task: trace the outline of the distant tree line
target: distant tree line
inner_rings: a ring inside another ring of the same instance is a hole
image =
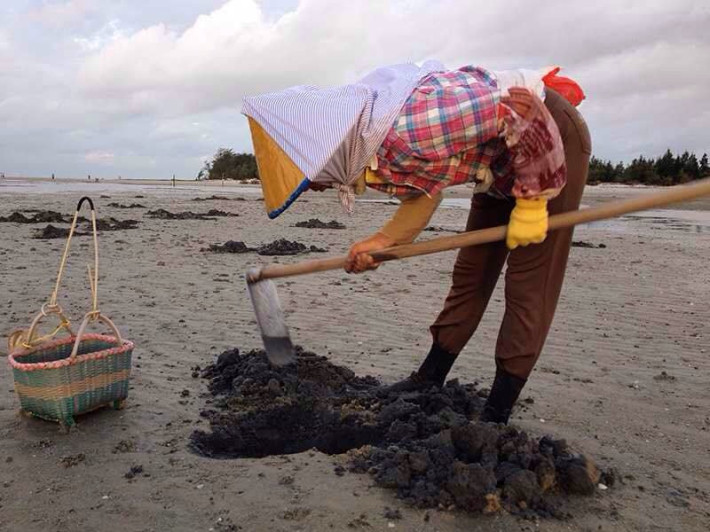
[[[639,156],[626,165],[621,162],[616,164],[591,156],[588,180],[588,184],[609,183],[654,185],[657,186],[667,186],[685,183],[701,178],[710,176],[710,166],[707,153],[698,159],[695,154],[686,151],[679,155],[674,155],[669,148],[662,156],[655,159]],[[232,149],[220,148],[211,160],[207,162],[197,175],[197,179],[224,179],[244,181],[259,178],[255,156],[249,153],[235,153]]]
[[[626,165],[620,162],[614,165],[611,161],[605,161],[593,156],[590,161],[588,184],[609,183],[636,184],[663,186],[667,186],[685,183],[705,177],[710,176],[710,168],[707,154],[703,154],[699,161],[696,155],[686,151],[680,155],[674,155],[669,148],[662,156],[655,159],[640,157],[634,159]]]
[[[232,149],[224,148],[220,148],[210,161],[206,162],[204,166],[197,175],[198,180],[206,179],[215,180],[225,179],[243,181],[253,179],[258,179],[258,174],[256,160],[254,155],[249,153],[235,153]]]

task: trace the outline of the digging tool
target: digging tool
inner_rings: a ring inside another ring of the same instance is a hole
[[[314,260],[285,265],[273,264],[251,269],[246,273],[247,285],[269,362],[274,366],[283,366],[295,362],[296,358],[276,289],[272,279],[319,272],[343,268],[348,256],[338,256],[333,258]],[[696,183],[656,193],[647,194],[627,200],[608,203],[592,208],[568,212],[550,216],[548,231],[616,217],[626,214],[659,207],[696,198],[710,194],[710,177]],[[462,233],[454,236],[440,237],[415,243],[392,247],[369,253],[375,261],[381,262],[424,255],[503,240],[506,236],[506,225],[486,229]]]

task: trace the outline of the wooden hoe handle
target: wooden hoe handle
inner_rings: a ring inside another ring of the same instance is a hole
[[[550,216],[548,231],[616,217],[626,214],[664,206],[693,199],[710,194],[710,177],[693,184],[644,195],[626,200],[608,203],[592,208],[567,212]],[[487,243],[504,240],[506,236],[507,226],[500,226],[486,229],[461,233],[453,236],[439,237],[414,243],[392,247],[369,253],[375,261],[381,262],[419,256]],[[348,256],[339,256],[334,258],[312,260],[291,264],[271,264],[258,269],[253,269],[247,274],[249,283],[253,283],[262,280],[320,272],[343,268]]]

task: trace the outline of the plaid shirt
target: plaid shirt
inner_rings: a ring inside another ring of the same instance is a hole
[[[408,99],[377,153],[378,166],[377,173],[387,184],[367,183],[370,187],[395,196],[405,196],[424,192],[432,197],[446,187],[472,182],[480,183],[485,170],[489,168],[493,175],[493,181],[488,192],[498,196],[520,195],[513,190],[516,183],[512,156],[498,130],[497,110],[500,100],[500,92],[492,75],[479,67],[466,66],[456,71],[435,72],[424,78]],[[526,198],[544,192],[543,184],[526,183]]]

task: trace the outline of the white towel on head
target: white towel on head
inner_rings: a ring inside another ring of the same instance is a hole
[[[356,83],[339,87],[322,89],[310,86],[299,86],[277,92],[244,98],[242,112],[256,121],[291,159],[310,181],[333,184],[338,187],[341,200],[346,208],[352,209],[353,185],[360,176],[379,148],[406,100],[422,78],[434,71],[445,70],[444,64],[436,61],[427,61],[420,67],[414,64],[395,65],[377,69]]]

